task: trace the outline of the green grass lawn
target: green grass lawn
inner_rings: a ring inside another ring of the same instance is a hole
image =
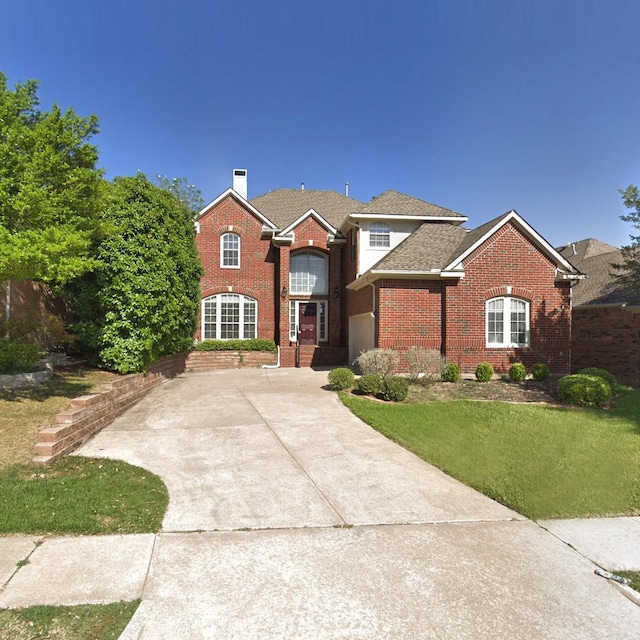
[[[0,638],[15,640],[49,640],[53,639],[66,640],[117,640],[138,607],[139,601],[100,605],[60,606],[36,606],[18,610],[0,610]]]
[[[640,391],[627,389],[617,397],[610,410],[569,409],[535,405],[464,401],[417,404],[395,404],[378,402],[345,393],[341,394],[342,401],[353,413],[385,435],[457,479],[522,514],[533,519],[640,514]]]
[[[0,534],[102,534],[155,532],[159,530],[168,504],[168,491],[159,477],[145,470],[120,461],[75,457],[71,456],[47,465],[13,465],[0,470]]]

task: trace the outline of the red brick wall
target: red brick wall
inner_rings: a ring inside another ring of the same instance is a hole
[[[465,278],[446,287],[446,353],[448,360],[455,362],[465,371],[473,371],[480,361],[492,362],[497,372],[506,372],[512,362],[521,361],[528,367],[537,362],[546,362],[554,373],[567,373],[570,369],[570,284],[555,284],[556,266],[511,224],[507,224],[464,261]],[[506,295],[508,286],[512,286],[511,295],[530,301],[530,346],[526,348],[487,348],[485,336],[485,302],[492,297]]]
[[[570,285],[555,283],[555,264],[531,244],[514,226],[507,224],[465,260],[465,276],[462,280],[442,281],[383,281],[379,283],[377,304],[378,346],[402,349],[415,345],[438,349],[442,344],[448,360],[458,364],[463,372],[473,372],[480,361],[492,362],[497,372],[505,372],[514,361],[522,362],[528,367],[537,362],[546,362],[554,373],[567,373],[570,368]],[[503,294],[519,297],[530,301],[530,346],[526,348],[487,348],[485,334],[486,300]]]
[[[277,361],[277,354],[270,352],[250,352],[224,351],[194,351],[189,353],[186,362],[186,370],[208,370],[250,368],[258,368],[264,365],[275,365]]]
[[[630,312],[618,306],[614,307],[575,308],[572,315],[572,371],[576,372],[582,368],[594,366],[608,370],[616,376],[621,383],[640,387],[640,314]]]
[[[228,196],[200,218],[200,231],[195,238],[204,272],[201,282],[202,297],[207,297],[214,294],[231,292],[249,296],[258,300],[258,337],[273,339],[277,337],[276,314],[277,310],[276,291],[276,273],[277,249],[272,246],[270,239],[262,236],[262,222],[235,200],[232,196]],[[220,268],[220,236],[229,231],[236,233],[240,236],[241,248],[240,269]]]

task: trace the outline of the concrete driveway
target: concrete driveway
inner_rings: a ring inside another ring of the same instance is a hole
[[[162,532],[155,538],[141,588],[142,603],[122,639],[253,638],[638,638],[640,610],[610,583],[593,574],[594,565],[544,529],[437,471],[357,420],[339,402],[335,394],[323,389],[327,372],[283,369],[190,373],[164,384],[83,447],[80,454],[122,459],[158,473],[169,487],[170,501]]]

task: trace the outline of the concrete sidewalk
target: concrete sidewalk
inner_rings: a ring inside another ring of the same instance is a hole
[[[639,518],[596,521],[548,521],[542,528],[446,476],[358,421],[324,388],[326,373],[309,370],[253,370],[189,374],[168,382],[89,442],[80,453],[122,459],[157,472],[169,487],[170,503],[162,533],[156,535],[45,539],[0,537],[0,607],[143,599],[123,638],[565,638],[638,637],[640,609],[621,594],[616,585],[594,575],[595,550],[638,550]],[[597,521],[612,529],[604,539],[599,533],[580,534],[580,523],[597,528]],[[616,563],[623,552],[598,559]],[[638,559],[628,552],[625,568]],[[620,529],[622,542],[613,541]]]

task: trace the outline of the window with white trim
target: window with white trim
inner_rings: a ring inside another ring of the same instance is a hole
[[[290,293],[307,295],[318,294],[327,294],[327,258],[323,255],[312,252],[303,252],[291,255],[290,268]]]
[[[202,339],[248,339],[257,337],[257,301],[250,297],[237,294],[217,294],[202,300],[202,314],[201,318],[202,330]]]
[[[390,226],[386,223],[371,223],[369,229],[369,246],[373,248],[390,248]]]
[[[220,243],[220,266],[223,268],[240,268],[240,236],[235,233],[226,233],[221,236]]]
[[[501,297],[489,300],[486,304],[486,339],[488,347],[520,347],[529,346],[530,305],[528,301],[510,297]]]

